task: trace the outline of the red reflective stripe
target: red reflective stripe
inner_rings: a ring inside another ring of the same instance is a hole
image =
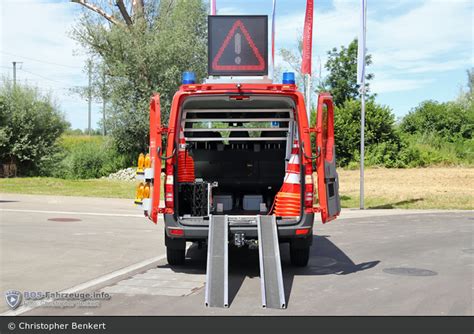
[[[299,174],[300,170],[299,165],[295,164],[288,164],[287,169],[287,173],[294,173]]]

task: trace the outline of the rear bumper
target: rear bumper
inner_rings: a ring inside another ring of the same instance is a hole
[[[185,225],[176,220],[175,216],[171,214],[164,214],[165,230],[168,237],[173,238],[178,238],[188,240],[203,240],[208,238],[208,221],[203,221],[202,224],[196,225]],[[295,223],[291,224],[283,222],[277,222],[278,232],[280,241],[283,241],[296,238],[303,238],[312,233],[312,231],[314,220],[314,213],[304,213],[299,223]],[[231,235],[238,233],[244,233],[246,238],[254,239],[258,237],[257,224],[251,224],[241,225],[243,224],[229,223],[229,231]],[[183,236],[170,235],[169,229],[177,229],[175,228],[184,230]],[[296,235],[296,229],[310,229],[309,233],[305,235]]]

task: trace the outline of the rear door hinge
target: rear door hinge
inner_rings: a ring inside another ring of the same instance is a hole
[[[315,207],[311,208],[306,208],[305,211],[307,213],[317,213],[321,212],[321,208],[319,207]]]
[[[306,133],[317,133],[321,131],[320,127],[316,128],[317,127],[313,128],[307,127],[309,128],[305,128],[304,131]]]

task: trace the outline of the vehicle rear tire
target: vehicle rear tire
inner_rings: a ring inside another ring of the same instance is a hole
[[[171,238],[167,236],[165,231],[165,244],[167,252],[167,260],[169,265],[183,265],[185,262],[186,243],[185,239],[175,238]]]
[[[168,247],[167,248],[167,260],[169,265],[183,265],[185,262],[185,249],[176,249]]]
[[[291,263],[293,266],[302,267],[306,267],[308,263],[309,259],[310,251],[310,246],[305,247],[301,248],[297,248],[293,246],[290,243],[290,257]]]

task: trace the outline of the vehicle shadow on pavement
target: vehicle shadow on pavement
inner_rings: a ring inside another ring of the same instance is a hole
[[[313,236],[313,244],[311,248],[310,259],[307,267],[295,267],[290,264],[289,244],[280,244],[285,295],[288,305],[295,276],[302,275],[345,275],[373,268],[381,262],[379,261],[373,261],[357,264],[352,261],[349,256],[329,240],[329,236]],[[238,248],[234,246],[229,246],[229,278],[228,285],[229,289],[228,294],[230,306],[238,293],[246,277],[259,277],[259,256],[258,249]],[[175,266],[171,267],[164,265],[158,267],[168,267],[177,272],[206,275],[207,247],[199,248],[195,242],[187,251],[186,256],[186,264],[183,266]]]
[[[416,203],[422,201],[424,201],[424,198],[415,198],[407,200],[397,202],[384,204],[376,206],[371,206],[367,208],[369,209],[393,209],[402,206],[402,207],[406,205]]]
[[[281,247],[284,286],[287,305],[289,304],[292,287],[295,276],[304,275],[346,275],[373,268],[379,264],[380,260],[365,262],[358,264],[354,263],[346,253],[329,240],[329,236],[313,236],[313,244],[311,248],[310,258],[307,267],[295,267],[291,265],[289,255],[289,245]]]

